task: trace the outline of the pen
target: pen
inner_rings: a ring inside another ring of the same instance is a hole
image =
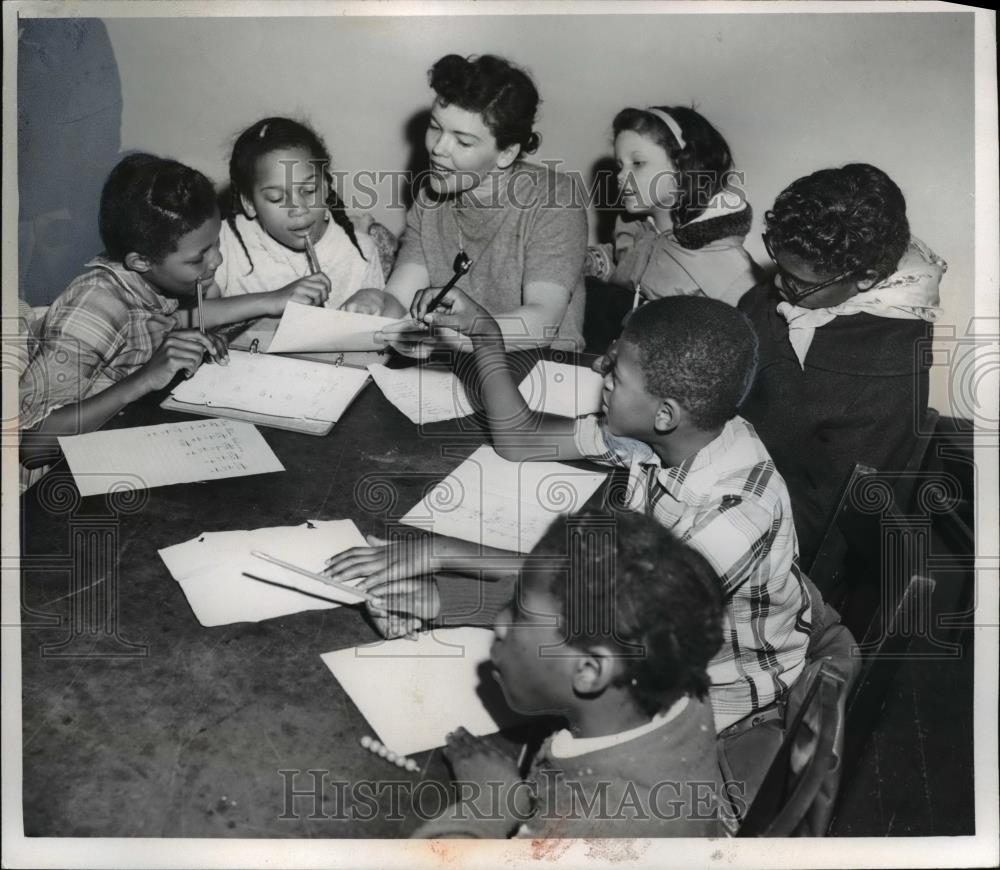
[[[640,284],[636,281],[635,288],[635,293],[632,311],[639,307],[640,302],[641,298],[641,289]]]
[[[203,308],[203,299],[202,282],[200,278],[196,282],[196,288],[198,308],[199,326],[200,333],[205,334]]]
[[[312,241],[309,235],[305,235],[304,238],[306,254],[311,274],[317,274],[321,271]]]
[[[367,601],[371,601],[373,597],[368,593],[343,583],[334,581],[323,575],[312,572],[259,551],[251,551],[252,556],[320,582],[326,585],[348,594],[361,597]]]
[[[434,298],[425,311],[425,315],[433,312],[440,304],[448,293],[462,276],[468,272],[472,265],[473,261],[465,257],[456,261],[454,274],[451,278]]]

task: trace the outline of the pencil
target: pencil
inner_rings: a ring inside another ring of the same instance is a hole
[[[317,274],[321,271],[319,265],[319,264],[311,238],[306,234],[304,238],[306,254],[311,274]]]
[[[200,278],[196,282],[197,301],[198,305],[199,329],[202,334],[205,334],[203,306],[203,297],[202,282]]]
[[[331,580],[330,578],[307,570],[259,551],[251,551],[252,556],[318,581],[326,585],[352,595],[362,597],[367,601],[372,601],[372,596],[368,593],[346,584]]]
[[[460,267],[456,268],[452,277],[432,300],[425,310],[425,314],[432,313],[441,303],[447,294],[462,276],[468,272],[472,265],[472,260],[464,260]]]

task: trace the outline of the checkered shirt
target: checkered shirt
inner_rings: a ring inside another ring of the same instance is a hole
[[[591,460],[630,469],[626,498],[628,507],[648,514],[707,558],[720,577],[727,600],[723,646],[709,664],[710,692],[717,731],[782,697],[804,667],[810,627],[811,601],[798,566],[797,543],[786,485],[752,426],[739,416],[727,422],[718,437],[678,466],[665,468],[648,444],[611,435],[602,416],[588,416],[578,421],[575,432],[576,447]]]
[[[119,263],[99,257],[86,264],[88,271],[77,277],[49,308],[39,330],[38,347],[20,379],[20,429],[31,429],[58,408],[98,394],[144,365],[163,341],[167,328],[149,320],[155,314],[171,316],[178,306],[177,300],[165,298],[139,275],[126,269]]]

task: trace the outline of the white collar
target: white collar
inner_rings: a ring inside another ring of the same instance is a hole
[[[670,708],[655,715],[649,722],[623,732],[591,738],[577,738],[567,729],[562,729],[553,735],[549,749],[550,754],[555,758],[570,758],[613,747],[634,739],[664,725],[679,716],[688,705],[690,698],[685,695],[676,701]]]

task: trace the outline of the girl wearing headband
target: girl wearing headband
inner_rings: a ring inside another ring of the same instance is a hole
[[[614,146],[623,203],[627,216],[616,221],[613,243],[589,249],[587,275],[635,292],[635,302],[672,295],[705,295],[735,305],[744,292],[755,284],[754,263],[742,246],[752,220],[752,211],[743,194],[728,145],[715,128],[697,112],[689,108],[664,106],[645,109],[627,108],[618,113],[613,122]]]

